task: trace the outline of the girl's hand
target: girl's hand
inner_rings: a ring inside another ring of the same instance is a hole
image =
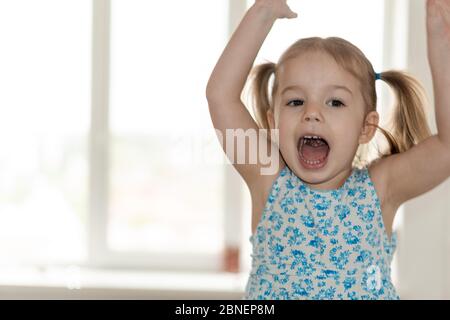
[[[266,8],[271,11],[275,18],[280,19],[285,18],[292,19],[297,17],[298,15],[290,9],[286,2],[288,1],[286,0],[255,0],[255,5],[258,6]]]
[[[427,30],[428,52],[429,59],[432,66],[435,64],[439,68],[446,64],[448,64],[450,55],[450,0],[427,0]]]

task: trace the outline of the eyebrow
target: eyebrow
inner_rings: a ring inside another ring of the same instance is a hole
[[[353,94],[351,90],[348,87],[340,85],[331,85],[326,87],[326,88],[339,89],[345,90],[353,96]],[[284,88],[281,92],[281,94],[283,94],[287,91],[292,90],[302,89],[300,86],[296,85],[292,85]]]

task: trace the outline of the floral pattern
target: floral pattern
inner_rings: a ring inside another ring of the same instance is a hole
[[[351,174],[339,189],[331,190],[311,189],[286,166],[274,182],[255,232],[249,239],[252,245],[252,267],[246,287],[244,299],[381,299],[400,299],[390,278],[391,270],[390,266],[396,245],[396,233],[389,239],[385,230],[379,201],[367,167],[353,169]]]

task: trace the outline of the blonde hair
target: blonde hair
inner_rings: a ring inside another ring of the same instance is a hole
[[[364,118],[370,111],[376,111],[377,97],[375,83],[376,75],[372,65],[360,49],[344,39],[337,37],[322,38],[318,37],[299,39],[289,47],[281,56],[277,64],[270,62],[263,63],[253,67],[249,75],[250,95],[257,124],[262,129],[269,129],[267,117],[267,111],[274,108],[274,98],[278,89],[279,67],[288,60],[306,52],[325,52],[334,59],[338,65],[351,74],[359,81],[361,92],[366,107]],[[416,144],[430,136],[431,132],[428,126],[425,109],[425,93],[419,81],[404,71],[396,70],[391,70],[380,73],[380,79],[387,83],[395,93],[396,101],[390,116],[390,122],[391,132],[376,125],[388,142],[388,149],[385,153],[377,150],[379,158],[406,151]],[[367,164],[368,149],[361,145],[353,161],[353,165],[362,167]],[[270,90],[269,84],[272,75],[275,76]]]

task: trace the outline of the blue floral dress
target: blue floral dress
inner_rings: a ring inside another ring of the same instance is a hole
[[[245,289],[245,299],[399,299],[390,277],[390,266],[396,245],[396,235],[394,231],[391,241],[385,231],[380,204],[367,168],[353,168],[352,172],[340,189],[328,190],[311,189],[286,166],[280,173],[274,182],[255,232],[249,239],[252,245],[252,268]]]

